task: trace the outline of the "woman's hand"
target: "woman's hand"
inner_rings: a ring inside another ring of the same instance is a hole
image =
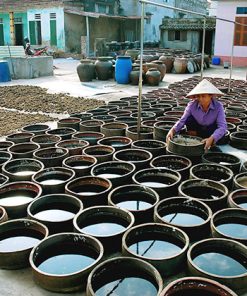
[[[206,152],[208,150],[214,145],[214,140],[213,136],[209,136],[211,137],[202,140],[203,144],[204,142],[205,144],[204,148]]]
[[[174,137],[175,133],[175,132],[174,128],[171,128],[166,137],[166,142],[167,142]]]

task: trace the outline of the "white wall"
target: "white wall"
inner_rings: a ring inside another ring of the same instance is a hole
[[[33,9],[29,9],[27,12],[27,21],[34,21],[35,19],[35,14],[40,14],[41,16],[41,26],[42,44],[45,45],[50,45],[50,13],[56,13],[57,39],[57,48],[63,50],[65,50],[65,46],[64,25],[64,12],[63,8],[59,7],[56,7],[52,8],[47,8]]]
[[[231,54],[232,45],[234,32],[234,24],[221,21],[217,20],[216,24],[215,45],[215,50],[214,54],[221,56],[230,56]],[[236,16],[247,16],[245,15],[236,15],[236,7],[247,7],[247,1],[234,1],[218,1],[217,16],[223,18],[228,19],[234,21]],[[247,46],[234,46],[234,57],[247,57]]]

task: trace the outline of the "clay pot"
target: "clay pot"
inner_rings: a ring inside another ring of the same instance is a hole
[[[12,153],[11,153],[7,151],[0,151],[0,171],[2,170],[2,166],[13,158]],[[9,149],[14,146],[15,145],[11,146],[7,149]]]
[[[38,144],[41,147],[39,148],[43,148],[54,147],[55,145],[56,144],[62,140],[62,138],[60,136],[56,135],[49,135],[43,134],[45,135],[37,135],[31,138],[31,142]]]
[[[76,215],[73,222],[75,230],[80,233],[90,235],[98,239],[103,245],[105,253],[110,254],[121,251],[122,241],[122,237],[125,232],[133,226],[134,222],[134,216],[129,211],[121,209],[116,207],[106,206],[94,206],[96,207],[91,207],[82,211]],[[106,226],[104,229],[104,224],[108,225],[106,224],[111,223],[116,227],[111,228]],[[94,229],[87,229],[88,226],[94,226]]]
[[[44,169],[44,167],[43,163],[35,159],[31,158],[24,158],[22,159],[16,159],[9,161],[4,165],[2,169],[4,174],[8,177],[11,182],[20,181],[31,181],[32,175],[39,171]]]
[[[193,244],[188,251],[187,257],[188,263],[189,272],[193,275],[206,277],[217,281],[230,287],[235,290],[241,289],[242,287],[245,289],[247,285],[246,263],[247,257],[247,247],[240,243],[232,240],[219,238],[209,239],[203,240]],[[217,254],[226,256],[236,260],[240,264],[245,267],[245,271],[241,273],[233,273],[234,268],[229,269],[227,273],[229,275],[225,275],[225,268],[220,268],[222,263],[221,257]],[[198,259],[198,264],[196,258],[202,255],[206,256],[207,253],[216,253],[216,256],[210,256],[210,258],[205,260],[201,264]],[[212,271],[212,265],[215,266],[214,267]]]
[[[111,191],[108,197],[108,204],[115,207],[119,207],[125,209],[129,211],[134,215],[135,219],[135,224],[140,224],[149,222],[153,220],[154,208],[157,204],[159,200],[158,194],[152,189],[145,186],[138,185],[134,185],[126,185],[120,186]]]
[[[100,140],[98,142],[99,145],[105,145],[113,147],[115,150],[116,151],[123,150],[131,147],[132,140],[130,138],[126,137],[115,136],[113,137],[107,137]]]
[[[205,164],[198,164],[193,166],[190,170],[190,176],[191,178],[200,179],[207,179],[216,181],[221,183],[227,186],[229,190],[231,190],[233,182],[233,173],[229,168],[222,166],[218,164],[209,164],[203,163]]]
[[[161,75],[160,71],[154,68],[150,68],[146,73],[146,80],[148,85],[151,86],[158,86],[161,79]]]
[[[134,258],[126,257],[115,257],[107,260],[98,265],[90,274],[88,278],[87,291],[87,296],[94,296],[98,294],[97,291],[101,289],[104,285],[112,284],[110,289],[113,290],[117,283],[121,290],[121,295],[124,295],[126,292],[126,288],[121,286],[122,281],[126,282],[131,292],[135,295],[144,295],[144,293],[148,293],[146,284],[141,290],[141,284],[138,284],[138,279],[141,280],[146,279],[153,288],[149,295],[159,295],[162,289],[163,285],[163,281],[161,276],[157,270],[150,264],[142,260]],[[132,277],[137,279],[137,284],[131,284],[131,279]],[[130,284],[128,284],[128,280],[130,280]]]
[[[97,160],[98,163],[102,163],[104,162],[111,161],[115,150],[113,147],[105,145],[93,145],[95,146],[90,146],[83,149],[83,154],[94,156]]]
[[[125,132],[128,126],[127,124],[119,122],[114,122],[112,123],[108,123],[104,124],[100,127],[100,131],[106,136],[104,137],[122,136],[125,136]]]
[[[98,57],[97,61],[95,62],[95,66],[96,74],[99,80],[107,80],[112,77],[112,64],[111,59],[113,58],[107,57]]]
[[[83,209],[82,202],[77,198],[73,196],[64,194],[51,194],[47,195],[44,195],[39,198],[35,200],[29,205],[27,210],[28,216],[31,219],[39,222],[46,226],[49,230],[49,234],[59,233],[64,232],[73,232],[73,219],[75,215]]]
[[[99,120],[91,120],[87,121],[82,121],[80,124],[80,131],[83,132],[100,132],[100,128],[104,123],[103,121]]]
[[[157,69],[159,70],[161,75],[160,77],[160,81],[162,81],[166,73],[166,68],[165,64],[161,61],[160,60],[158,61],[153,61],[154,64],[157,65]]]
[[[46,132],[46,134],[53,135],[57,135],[61,137],[63,141],[64,140],[71,139],[72,135],[77,132],[76,131],[76,130],[72,128],[65,127],[63,128],[59,128],[50,130]]]
[[[155,223],[148,223],[135,226],[128,230],[123,236],[123,253],[125,256],[129,256],[144,260],[153,265],[160,272],[162,276],[167,275],[175,274],[179,271],[186,266],[186,253],[188,249],[189,245],[189,239],[185,232],[176,227],[172,227],[167,225]],[[164,250],[167,242],[172,243],[175,250],[170,253],[165,252],[161,254],[155,251],[155,241],[158,241],[159,244],[164,244]],[[154,244],[152,243],[154,240]],[[136,245],[139,247],[138,249]]]
[[[47,148],[43,148],[38,150],[33,153],[33,157],[43,163],[45,167],[58,167],[62,165],[62,161],[69,156],[69,150],[65,148],[62,148],[51,147]]]
[[[243,209],[235,209],[231,208],[233,209],[225,209],[221,210],[214,214],[211,220],[211,226],[212,236],[218,238],[225,238],[240,242],[241,243],[245,245],[247,245],[247,235],[245,232],[245,230],[247,226],[247,211]]]
[[[185,278],[180,278],[174,281],[167,285],[159,295],[162,296],[188,295],[195,296],[199,295],[222,296],[238,296],[234,292],[227,287],[223,285],[222,285],[216,281],[201,277],[183,277]]]
[[[191,241],[197,241],[204,238],[209,237],[210,233],[210,221],[212,216],[212,212],[210,208],[204,203],[200,201],[194,199],[182,197],[173,197],[161,200],[155,208],[154,215],[154,221],[158,223],[162,223],[173,226],[177,227],[185,232],[189,237]]]
[[[23,127],[22,130],[24,132],[30,132],[36,135],[44,134],[46,131],[50,130],[50,129],[49,125],[41,123],[36,123],[38,124],[34,124],[28,125]]]
[[[6,210],[5,211],[4,207],[0,207],[0,224],[7,221],[8,220],[8,216]]]
[[[0,152],[3,151],[7,151],[7,149],[15,144],[14,142],[8,141],[0,141]]]
[[[65,118],[58,120],[57,124],[58,128],[62,128],[67,127],[75,129],[77,131],[79,131],[81,119],[80,118],[72,117],[67,117],[69,118]]]
[[[166,72],[169,73],[170,73],[173,67],[174,59],[172,56],[167,55],[163,55],[159,57],[159,60],[162,61],[163,65],[164,63],[166,67]]]
[[[30,265],[29,260],[29,256],[32,248],[36,246],[40,241],[48,236],[48,231],[47,227],[40,223],[29,219],[15,219],[17,220],[8,221],[0,225],[1,245],[5,246],[6,250],[0,252],[0,268],[12,270],[24,268],[28,267]],[[9,240],[8,245],[4,242],[5,239]],[[18,243],[15,242],[18,240]]]
[[[47,168],[40,171],[36,173],[32,176],[32,181],[40,185],[42,189],[42,193],[45,194],[64,193],[65,191],[65,185],[75,177],[75,172],[72,170],[68,168],[62,167],[50,167],[52,168]]]
[[[234,188],[237,189],[247,189],[247,172],[245,172],[237,174],[234,178]]]
[[[72,195],[78,198],[82,201],[85,208],[98,205],[106,205],[107,203],[107,197],[112,188],[112,185],[110,181],[104,178],[92,176],[83,176],[85,177],[80,177],[73,180],[68,183],[65,188],[65,193]]]
[[[138,136],[137,127],[138,126],[130,126],[132,127],[128,127],[126,131],[126,136],[133,140],[133,141],[137,140],[146,139],[152,139],[153,137],[153,128],[151,127],[141,126],[140,129],[140,133]]]
[[[70,156],[75,155],[80,155],[82,154],[82,150],[86,147],[89,146],[89,142],[83,140],[75,139],[68,139],[70,140],[65,140],[61,141],[55,145],[55,147],[60,148],[60,147],[68,149],[69,153]]]
[[[86,155],[73,155],[75,156],[71,156],[63,160],[63,167],[68,168],[74,171],[76,175],[76,177],[81,177],[87,175],[89,175],[92,167],[97,164],[97,160],[95,157]]]
[[[213,152],[209,153],[202,155],[202,162],[211,163],[216,163],[224,166],[230,169],[236,174],[238,174],[240,170],[241,164],[241,160],[237,157],[235,155],[224,153]]]
[[[239,132],[234,132],[230,134],[230,145],[236,148],[241,149],[247,150],[247,131],[237,131]]]
[[[177,155],[163,155],[155,158],[150,162],[150,166],[154,168],[164,168],[171,169],[171,170],[179,172],[181,175],[182,180],[185,180],[189,178],[189,171],[192,165],[192,164],[191,160],[185,157]]]
[[[79,65],[77,67],[77,73],[81,82],[87,82],[92,81],[93,78],[94,80],[95,74],[95,66],[91,60],[81,60]]]
[[[30,141],[30,139],[36,134],[29,132],[20,132],[18,133],[14,133],[10,135],[8,135],[6,136],[6,140],[9,141],[14,142],[16,144],[21,143],[25,143]]]
[[[10,152],[14,159],[28,158],[32,158],[33,157],[33,153],[37,152],[40,147],[38,144],[29,142],[30,143],[22,143],[16,144],[8,148],[9,153]]]
[[[231,192],[228,197],[228,205],[233,208],[247,209],[247,189],[238,189],[236,190]]]
[[[116,187],[121,185],[128,184],[131,182],[132,175],[133,175],[136,168],[135,165],[129,162],[111,161],[107,162],[106,162],[95,165],[91,170],[91,175],[93,176],[97,176],[105,178],[111,181],[113,187]]]
[[[174,62],[173,66],[174,65],[175,72],[178,74],[184,74],[186,72],[187,68],[187,64],[188,60],[185,58],[175,58]]]
[[[88,142],[89,142],[90,145],[96,145],[99,140],[104,138],[104,134],[97,132],[79,132],[74,134],[73,133],[72,139],[75,139],[84,140]]]
[[[61,234],[55,234],[50,236],[38,244],[32,251],[30,255],[30,261],[33,277],[35,282],[42,287],[47,290],[54,292],[67,293],[85,289],[87,277],[91,270],[99,263],[103,256],[104,252],[102,244],[96,239],[90,236],[86,236],[81,234],[69,233],[63,233]],[[48,267],[45,271],[42,268],[42,264],[47,260],[57,258],[65,257],[65,259],[60,261],[60,262],[68,272],[64,272],[60,269],[56,269],[56,273]],[[90,259],[89,264],[85,264],[78,262],[71,271],[71,264],[70,260],[66,260],[66,255],[73,255],[84,256]]]
[[[216,211],[219,209],[226,207],[227,198],[228,192],[228,190],[226,186],[218,182],[210,180],[200,179],[192,179],[184,181],[179,185],[178,191],[180,196],[181,195],[187,197],[196,198],[196,199],[205,203],[214,211]]]
[[[132,144],[132,148],[137,149],[143,149],[148,151],[152,153],[153,157],[155,157],[157,156],[165,153],[166,145],[167,144],[161,141],[155,140],[151,140],[145,139],[147,140],[138,140],[133,142]]]
[[[14,218],[26,217],[27,213],[27,207],[35,198],[39,198],[42,193],[42,188],[37,184],[31,182],[23,181],[17,181],[19,182],[8,183],[0,187],[0,206],[4,207],[8,215],[11,219]]]
[[[178,194],[178,185],[179,185],[181,181],[181,177],[180,173],[168,169],[162,168],[149,168],[141,170],[140,170],[134,174],[132,178],[134,183],[140,185],[147,186],[151,188],[157,192],[159,194],[160,200],[164,199],[168,197],[175,196]]]
[[[124,149],[126,150],[121,150],[114,153],[113,158],[113,160],[122,161],[126,161],[130,162],[134,164],[137,170],[145,168],[149,166],[150,161],[152,158],[152,154],[148,151],[140,149]]]

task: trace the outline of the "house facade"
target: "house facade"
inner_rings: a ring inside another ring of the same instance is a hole
[[[171,9],[156,6],[147,4],[145,6],[145,12],[144,35],[144,42],[150,41],[153,42],[159,42],[161,38],[161,34],[160,27],[162,24],[163,19],[180,18],[190,18],[191,15],[175,11]],[[208,5],[206,0],[157,0],[154,2],[161,4],[166,4],[170,6],[194,11],[202,13],[206,13]],[[121,14],[126,16],[135,15],[141,15],[141,6],[138,0],[120,0],[120,6]]]
[[[18,1],[14,1],[0,0],[0,45],[22,45],[25,37],[29,38],[32,45],[46,45],[53,46],[59,49],[63,50],[65,47],[64,24],[64,15],[63,8],[64,6],[63,1],[58,0],[52,1],[41,0],[37,1],[37,0],[30,1],[24,0],[20,2]],[[14,18],[14,34],[15,36],[14,41],[11,37],[10,30],[11,21],[10,12],[13,12]]]
[[[247,67],[247,26],[235,25],[232,23],[217,20],[216,25],[215,44],[215,48],[214,55],[220,57],[222,62],[230,62],[233,42],[234,42],[233,55],[233,65]],[[217,17],[223,17],[226,19],[247,25],[247,0],[219,0],[217,7]]]
[[[140,35],[140,16],[127,17],[119,15],[120,9],[120,0],[54,0],[50,1],[44,0],[30,0],[16,1],[0,0],[0,45],[22,45],[25,37],[28,37],[32,46],[47,45],[61,51],[81,53],[83,47],[88,48],[88,54],[95,51],[95,44],[99,39],[109,41],[115,40],[120,41],[128,40],[133,41],[138,40]],[[13,12],[14,16],[15,38],[13,39],[10,33],[10,12]]]

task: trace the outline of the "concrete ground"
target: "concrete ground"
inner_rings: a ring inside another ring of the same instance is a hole
[[[119,96],[132,95],[138,95],[138,87],[130,85],[121,85],[116,83],[113,79],[106,81],[101,81],[95,80],[92,82],[81,83],[78,78],[76,71],[76,67],[80,61],[69,58],[67,59],[55,59],[54,62],[55,69],[54,70],[54,76],[44,77],[28,80],[13,80],[7,83],[0,83],[0,86],[7,85],[36,85],[48,89],[49,92],[54,93],[58,93],[60,92],[67,93],[73,96],[93,96],[103,94],[112,93],[112,94],[121,92],[121,94],[116,94],[108,97],[104,96],[102,99],[110,100],[115,99]],[[166,74],[163,80],[159,87],[167,87],[170,83],[183,80],[196,75],[200,75],[200,71],[193,74]],[[224,69],[223,66],[212,66],[212,67],[204,71],[204,76],[227,78],[229,78],[230,69]],[[247,68],[234,68],[232,78],[246,80]],[[143,93],[157,88],[144,85],[143,88]]]
[[[49,92],[54,93],[58,93],[62,92],[67,93],[73,96],[96,96],[100,99],[114,100],[122,96],[138,94],[138,87],[129,85],[118,85],[114,80],[104,81],[95,81],[88,83],[82,83],[80,82],[76,73],[76,67],[79,61],[71,59],[57,59],[53,61],[56,68],[54,71],[54,76],[48,77],[44,77],[31,80],[16,80],[6,83],[0,83],[0,86],[9,85],[36,85],[48,89]],[[15,271],[3,270],[0,269],[0,296],[51,296],[66,295],[64,294],[52,293],[43,289],[36,285],[32,279],[31,269],[29,268]],[[214,66],[204,71],[206,76],[228,78],[229,76],[229,69],[225,69],[221,66]],[[192,76],[191,74],[184,74],[180,75],[176,74],[167,74],[159,87],[167,87],[170,83],[183,80]],[[246,79],[246,68],[234,68],[232,79]],[[144,93],[153,89],[152,87],[144,86],[143,91]],[[79,292],[77,293],[73,293],[74,296],[85,295],[84,293]],[[171,278],[163,280],[165,285]],[[108,96],[99,96],[99,94],[108,94]],[[185,276],[185,274],[180,274],[179,277]],[[243,296],[247,296],[247,293],[241,295]],[[195,75],[200,75],[198,71]]]

